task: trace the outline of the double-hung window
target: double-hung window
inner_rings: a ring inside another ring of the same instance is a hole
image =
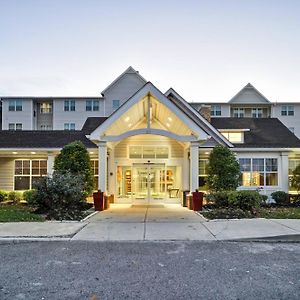
[[[263,109],[261,108],[252,108],[252,117],[255,118],[262,118],[263,114]]]
[[[40,103],[40,113],[43,114],[48,114],[52,113],[52,103],[48,102],[42,102],[44,103]]]
[[[120,100],[113,100],[112,103],[112,109],[115,110],[119,108],[120,106]]]
[[[9,100],[9,111],[22,111],[23,109],[23,105],[22,100]]]
[[[278,186],[278,158],[240,158],[239,160],[241,175],[241,185],[244,186]]]
[[[64,123],[64,130],[75,130],[75,123]]]
[[[199,162],[199,172],[198,185],[200,189],[205,189],[206,185],[206,180],[208,173],[208,166],[209,160],[207,159],[200,159]]]
[[[294,106],[290,105],[282,105],[281,108],[281,115],[284,116],[294,116]]]
[[[75,111],[75,100],[65,100],[64,103],[64,111]]]
[[[221,116],[221,106],[219,105],[211,105],[211,116]]]
[[[99,100],[86,100],[86,111],[99,111]]]
[[[21,131],[22,129],[22,123],[9,123],[9,130],[14,130]]]
[[[234,108],[233,111],[233,117],[241,118],[244,117],[245,114],[244,109],[245,108]]]
[[[94,179],[94,190],[98,190],[98,183],[99,171],[98,167],[99,169],[99,164],[98,160],[94,159],[91,159],[92,170]]]

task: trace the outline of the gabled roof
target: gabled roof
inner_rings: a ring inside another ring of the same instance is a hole
[[[170,99],[165,95],[149,81],[146,84],[126,101],[107,119],[96,129],[91,133],[90,138],[94,140],[99,140],[111,126],[129,110],[133,105],[137,103],[147,95],[151,95],[159,101],[175,114],[185,125],[189,127],[192,132],[199,138],[204,139],[208,136],[212,136],[216,141],[233,148],[233,145],[221,134],[207,121],[195,110],[184,100],[180,99]]]
[[[214,127],[218,129],[235,129],[239,130],[246,129],[251,129],[244,132],[244,143],[236,145],[236,147],[243,148],[300,148],[300,140],[284,125],[276,118],[234,118],[230,117],[226,118],[222,117],[216,118],[211,118],[211,122]]]
[[[54,130],[48,131],[20,131],[0,130],[0,149],[3,148],[15,149],[20,148],[55,148],[55,149],[64,147],[67,144],[76,141],[80,141],[88,148],[95,148],[97,147],[93,142],[88,139],[82,131],[66,131],[62,130],[58,131]]]
[[[243,93],[248,91],[252,91],[258,95],[261,103],[270,104],[271,102],[262,94],[250,83],[248,83],[245,87],[240,90],[228,103],[232,103],[230,104],[237,103],[241,103],[238,100],[238,99]],[[252,102],[241,102],[244,103],[248,103],[252,104]]]
[[[148,82],[140,75],[138,71],[137,71],[132,67],[130,66],[119,76],[110,84],[100,93],[102,94],[103,96],[105,92],[111,88],[123,77],[127,74],[136,74],[139,79],[144,83]]]

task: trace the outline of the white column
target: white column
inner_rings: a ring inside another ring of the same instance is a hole
[[[289,165],[288,160],[288,152],[283,152],[280,154],[281,162],[281,167],[278,174],[280,177],[281,189],[286,192],[288,192],[289,187],[288,172]]]
[[[198,142],[191,142],[190,149],[190,191],[193,192],[197,189],[198,189],[199,181],[198,183],[199,177],[199,146]]]
[[[47,164],[47,173],[50,177],[53,173],[54,163],[55,157],[53,153],[48,153]]]
[[[190,168],[189,164],[190,165],[188,156],[188,152],[189,148],[188,147],[184,149],[183,157],[182,170],[182,190],[189,190],[190,188]]]
[[[109,154],[107,170],[108,174],[108,190],[109,194],[115,194],[116,190],[116,169],[114,155],[114,148],[113,148],[109,150]]]
[[[99,142],[98,147],[98,158],[99,162],[98,175],[98,189],[102,191],[102,192],[106,192],[107,170],[107,147],[106,142]]]

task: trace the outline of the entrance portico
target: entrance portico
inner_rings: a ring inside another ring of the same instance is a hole
[[[219,142],[225,144],[226,140],[201,117],[197,115],[198,123],[189,115],[196,112],[185,111],[164,95],[149,82],[144,87],[129,99],[96,129],[90,134],[89,138],[98,144],[99,152],[99,171],[98,188],[107,193],[115,195],[116,202],[139,203],[166,203],[178,202],[183,190],[195,191],[198,187],[199,173],[199,146],[214,135],[219,138]],[[203,123],[199,124],[199,118]]]

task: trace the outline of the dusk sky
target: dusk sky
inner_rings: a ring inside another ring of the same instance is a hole
[[[188,101],[214,101],[227,102],[249,81],[271,101],[300,101],[300,0],[251,0],[163,1],[126,0],[121,1],[83,0],[0,0],[0,96],[10,95],[37,96],[70,96],[99,95],[104,88],[130,65],[140,72],[142,76],[153,83],[164,92],[171,86]]]

